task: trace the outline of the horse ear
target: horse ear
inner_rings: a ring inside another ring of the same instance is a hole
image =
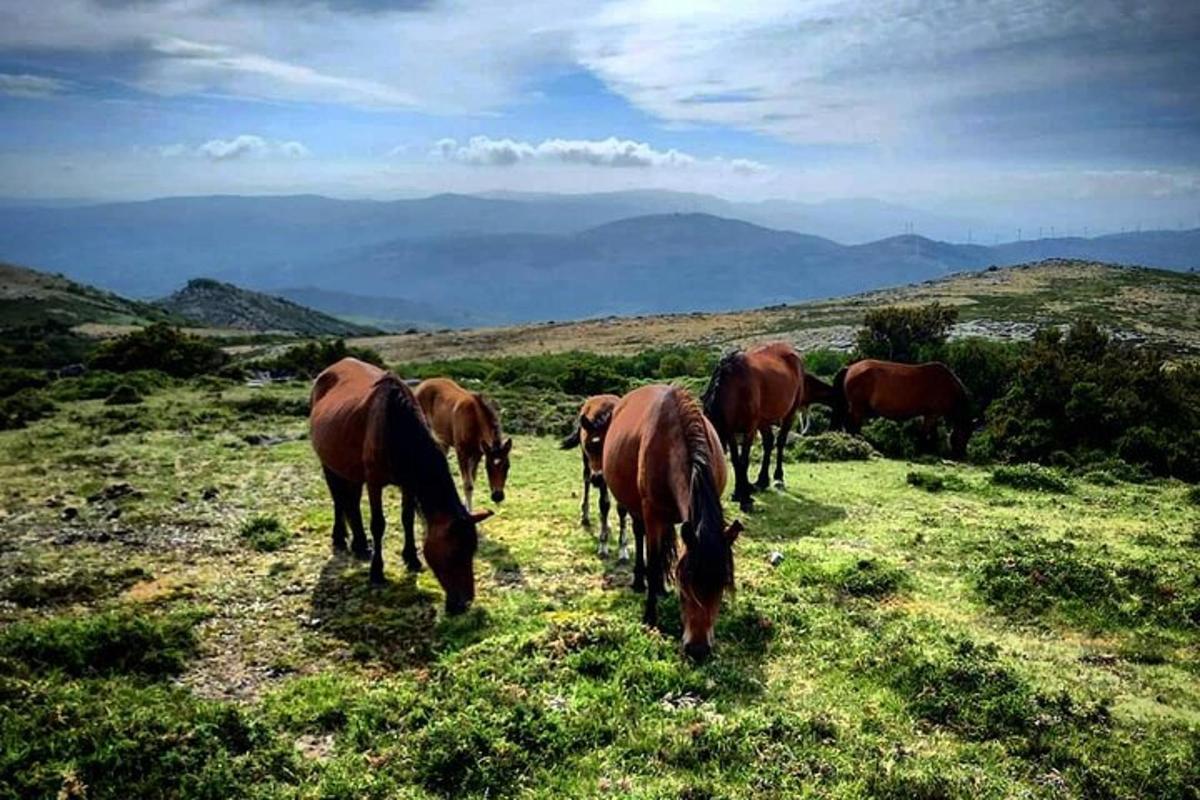
[[[684,521],[681,526],[680,532],[682,540],[690,548],[696,545],[696,539],[693,526],[690,521]]]
[[[594,432],[594,424],[591,419],[582,414],[579,418],[580,427],[590,433]]]
[[[507,454],[511,451],[513,442],[510,436],[502,445],[501,449],[504,454]]]
[[[494,511],[490,509],[471,513],[470,514],[471,521],[477,524],[485,520],[494,515]]]
[[[724,533],[727,542],[731,547],[737,539],[739,535],[744,529],[744,527],[740,520],[736,520],[728,526]]]

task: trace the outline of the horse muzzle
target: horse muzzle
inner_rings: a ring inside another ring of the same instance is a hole
[[[503,490],[494,490],[491,494],[491,498],[493,502],[498,503],[502,502],[505,498],[505,494]]]
[[[705,661],[711,653],[712,647],[705,641],[693,641],[684,645],[684,652],[690,659],[697,663],[701,663]]]

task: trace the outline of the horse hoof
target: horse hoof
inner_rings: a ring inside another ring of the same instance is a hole
[[[372,558],[372,550],[368,547],[364,548],[356,547],[352,549],[352,554],[357,560],[368,561]]]
[[[644,582],[636,579],[632,585],[633,592],[640,594],[645,593],[646,589]]]
[[[740,502],[740,510],[744,513],[751,513],[754,509],[754,503],[749,499],[745,499]]]
[[[629,553],[627,548],[621,548],[618,555],[618,563],[627,563],[629,560]]]
[[[370,578],[371,585],[377,587],[383,587],[386,583],[386,579],[382,573],[377,574],[372,571]]]
[[[421,562],[415,558],[411,560],[405,560],[406,567],[409,572],[418,573],[424,570]]]
[[[348,550],[347,543],[343,540],[339,541],[335,539],[332,543],[332,551],[335,555],[340,554],[345,554]]]
[[[609,553],[607,546],[602,546],[598,548],[597,554],[599,558],[604,559],[608,557]]]
[[[585,516],[581,518],[580,523],[581,527],[589,528],[591,527],[591,523],[589,518]]]
[[[782,478],[777,478],[774,482],[774,487],[777,489],[785,489],[785,483]]]

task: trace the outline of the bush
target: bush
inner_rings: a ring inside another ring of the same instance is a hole
[[[56,321],[45,321],[28,325],[10,327],[0,330],[0,363],[13,368],[29,368],[38,370],[85,362],[96,347],[95,341],[77,334],[67,324]]]
[[[887,457],[897,459],[910,459],[919,455],[924,444],[920,420],[910,420],[902,423],[887,419],[877,418],[869,421],[862,427],[862,435],[875,450]]]
[[[878,598],[895,593],[908,584],[908,574],[898,566],[873,559],[862,559],[839,570],[835,577],[836,584],[841,591],[851,596]]]
[[[1036,464],[1030,463],[997,467],[993,472],[991,479],[994,484],[1020,489],[1053,493],[1067,493],[1071,491],[1071,484],[1055,470]]]
[[[148,615],[125,611],[111,611],[105,613],[76,617],[61,617],[35,622],[13,624],[0,635],[0,671],[33,675],[56,670],[75,677],[124,673],[153,677],[176,674],[182,671],[185,662],[196,650],[196,641],[193,630],[201,615],[194,612],[165,615]]]
[[[0,400],[0,430],[10,430],[22,428],[31,423],[55,413],[56,406],[42,390],[27,388]]]
[[[128,372],[151,369],[158,370],[172,376],[184,378],[216,372],[227,363],[229,357],[218,345],[207,339],[187,334],[165,323],[156,323],[100,345],[89,361],[90,368],[118,372]]]
[[[260,552],[274,552],[280,550],[288,544],[292,536],[275,517],[267,515],[253,516],[243,524],[240,531],[241,537],[254,549]]]
[[[949,329],[957,320],[959,311],[955,308],[936,303],[913,307],[891,306],[868,311],[864,318],[864,327],[856,336],[856,359],[873,358],[905,362],[929,361],[931,352],[945,343]]]
[[[869,443],[857,437],[840,432],[829,432],[812,436],[799,437],[787,448],[790,459],[799,462],[852,461],[859,460],[868,460],[879,455]]]
[[[281,416],[304,417],[308,416],[310,408],[309,398],[305,396],[283,396],[271,394],[256,394],[248,398],[227,401],[227,404],[240,414],[247,417],[264,416]]]
[[[1200,486],[1193,486],[1187,491],[1186,498],[1188,503],[1195,506],[1200,506]]]
[[[100,370],[96,370],[77,377],[59,379],[50,385],[48,391],[55,400],[66,402],[80,400],[109,398],[121,385],[129,386],[144,397],[171,385],[172,378],[159,370],[140,370],[122,373]]]
[[[7,367],[2,367],[0,371],[0,398],[6,398],[24,389],[39,389],[47,385],[49,381],[44,371],[31,369]]]
[[[807,372],[821,376],[832,376],[849,363],[850,359],[850,354],[826,348],[822,348],[806,352],[804,356],[804,365]]]
[[[143,400],[141,394],[134,386],[127,384],[119,384],[105,400],[105,405],[129,405],[140,404]]]
[[[245,366],[250,369],[290,375],[305,378],[313,378],[326,368],[344,358],[352,357],[379,367],[384,367],[382,356],[377,352],[369,348],[349,346],[341,339],[334,340],[312,341],[292,347],[274,357],[256,360]]]
[[[954,490],[960,490],[966,488],[966,484],[958,476],[950,474],[945,475],[927,471],[917,470],[908,472],[906,479],[907,484],[934,493],[947,489]]]

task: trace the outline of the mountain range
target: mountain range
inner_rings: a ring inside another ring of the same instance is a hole
[[[145,202],[56,207],[0,207],[0,258],[31,264],[134,297],[159,297],[200,276],[267,291],[335,315],[377,325],[450,327],[605,315],[742,308],[837,295],[937,278],[953,272],[1058,257],[1183,269],[1200,266],[1200,229],[1030,240],[997,245],[955,244],[910,234],[848,244],[813,234],[847,230],[843,222],[858,209],[865,229],[887,227],[886,214],[905,215],[912,210],[869,201],[843,201],[839,204],[735,203],[704,195],[644,191],[572,196],[526,194],[450,195],[386,202],[332,199],[319,196],[170,198]]]

